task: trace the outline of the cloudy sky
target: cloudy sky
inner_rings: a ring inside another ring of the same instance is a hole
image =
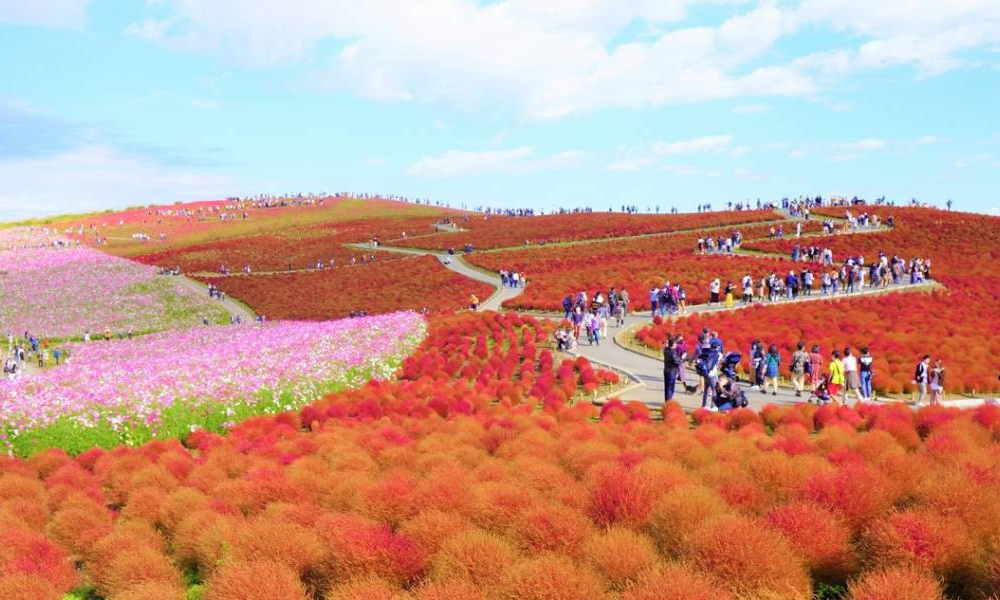
[[[109,0],[0,0],[0,219],[151,203],[269,192],[368,191],[475,205],[606,207],[623,203],[689,209],[700,203],[813,194],[880,196],[942,203],[951,197],[960,209],[996,212],[1000,206],[1000,5],[996,0],[804,0],[793,2],[722,0],[365,0],[152,0],[128,3]]]

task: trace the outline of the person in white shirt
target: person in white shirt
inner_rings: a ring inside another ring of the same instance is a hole
[[[860,386],[859,367],[857,357],[852,354],[850,347],[844,347],[844,356],[842,360],[845,378],[844,403],[847,404],[848,396],[853,392],[859,403],[863,400],[861,393]]]

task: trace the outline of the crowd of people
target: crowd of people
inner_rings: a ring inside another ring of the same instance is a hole
[[[10,380],[17,379],[25,371],[29,364],[36,364],[39,369],[47,367],[54,359],[54,364],[58,365],[68,360],[68,350],[54,345],[48,340],[26,332],[20,338],[8,330],[7,334],[6,353],[0,348],[0,362],[3,366],[3,375]]]
[[[746,393],[738,386],[740,365],[750,390],[777,396],[782,363],[787,357],[791,384],[795,397],[820,404],[838,401],[845,404],[874,401],[875,360],[869,347],[864,346],[856,350],[849,347],[831,349],[826,356],[818,345],[800,342],[786,358],[775,344],[767,344],[758,339],[752,342],[745,362],[740,351],[726,352],[724,343],[718,333],[704,328],[690,352],[681,334],[668,336],[663,348],[664,400],[672,401],[679,383],[690,393],[702,392],[701,406],[709,410],[725,410],[748,405]],[[932,364],[930,355],[926,355],[916,364],[913,382],[917,390],[916,405],[937,404],[944,400],[946,370],[942,359],[938,358]],[[688,367],[697,374],[697,383],[691,386],[687,383]]]
[[[609,325],[612,321],[616,327],[623,327],[631,298],[626,290],[612,287],[607,294],[599,290],[590,298],[585,290],[580,290],[576,295],[568,294],[563,298],[564,321],[567,325],[556,331],[557,347],[570,350],[579,342],[581,335],[585,335],[590,345],[600,345],[601,339],[607,339]]]

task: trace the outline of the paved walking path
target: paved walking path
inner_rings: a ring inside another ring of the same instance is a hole
[[[256,316],[252,310],[244,304],[236,301],[227,295],[224,300],[219,300],[212,297],[212,301],[221,303],[231,314],[239,316],[247,323],[251,323],[255,321]],[[207,284],[201,282],[182,275],[178,276],[168,275],[163,275],[163,277],[170,277],[174,278],[181,284],[203,295],[207,296],[208,292]]]

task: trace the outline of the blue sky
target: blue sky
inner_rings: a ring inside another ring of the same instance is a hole
[[[100,0],[0,0],[0,219],[241,194],[350,191],[396,194],[471,206],[662,206],[691,210],[697,204],[808,194],[882,196],[942,203],[951,197],[962,210],[1000,212],[1000,3],[995,0],[891,0],[875,6],[866,0],[736,1],[718,0],[555,0],[299,1],[169,0],[129,3]]]

